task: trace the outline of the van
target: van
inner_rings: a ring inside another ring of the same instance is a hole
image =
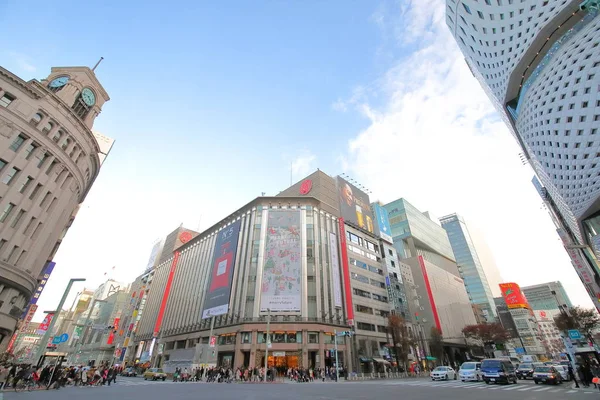
[[[515,385],[518,381],[516,374],[516,368],[509,360],[496,358],[494,359],[484,359],[481,364],[481,370],[485,384],[494,383],[504,383],[509,384],[514,383]]]
[[[512,362],[516,369],[521,364],[521,360],[519,358],[511,356],[499,356],[498,359],[503,359]],[[528,362],[532,362],[534,361],[530,361]],[[537,362],[537,359],[536,360]]]

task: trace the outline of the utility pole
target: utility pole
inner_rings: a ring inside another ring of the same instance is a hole
[[[53,331],[58,315],[61,311],[64,304],[74,282],[85,281],[85,278],[73,278],[75,279],[70,279],[57,308],[54,317],[52,318],[46,331],[40,342],[36,355],[34,359],[38,366],[40,366],[41,357],[44,355],[49,337]]]

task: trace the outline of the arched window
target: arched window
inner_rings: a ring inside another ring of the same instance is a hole
[[[65,150],[69,147],[71,143],[71,139],[67,138],[66,139],[63,143],[61,147],[62,147],[63,150]]]
[[[69,155],[70,158],[73,159],[75,155],[78,150],[78,146],[76,144],[72,149]]]
[[[52,139],[54,142],[58,143],[62,137],[63,137],[64,133],[62,130],[58,130],[54,135]]]
[[[44,127],[42,128],[42,132],[47,134],[48,133],[54,128],[54,124],[52,122],[48,121]]]
[[[37,114],[34,114],[30,121],[30,124],[34,126],[36,126],[40,123],[43,118],[43,114],[39,112],[35,113]]]

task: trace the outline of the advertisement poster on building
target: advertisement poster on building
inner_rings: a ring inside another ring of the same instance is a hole
[[[39,335],[44,335],[48,329],[49,326],[54,316],[54,313],[47,313],[42,323],[40,323],[36,332]]]
[[[73,339],[77,339],[81,338],[82,330],[83,330],[83,326],[76,326],[73,331]]]
[[[340,280],[340,269],[338,249],[337,238],[335,233],[330,232],[329,242],[330,254],[331,276],[333,287],[333,292],[334,306],[337,308],[342,308],[342,292]]]
[[[391,228],[389,220],[388,213],[383,207],[376,203],[372,205],[375,215],[376,219],[376,225],[375,227],[379,232],[380,237],[388,242],[393,243],[392,235],[391,232]]]
[[[260,307],[261,312],[268,311],[301,312],[302,262],[302,247],[300,228],[300,210],[273,210],[269,212],[265,245],[265,260],[263,268]]]
[[[31,304],[29,308],[21,326],[20,331],[21,332],[25,332],[27,329],[38,307],[37,304]]]
[[[514,283],[502,283],[499,285],[502,294],[509,309],[520,308],[529,308],[529,305],[518,284]]]
[[[202,319],[224,314],[228,313],[231,292],[238,241],[241,225],[241,220],[237,220],[232,224],[220,230],[217,234],[211,275],[206,292]]]
[[[337,187],[339,198],[340,208],[340,212],[345,221],[355,225],[371,233],[375,233],[373,218],[369,201],[369,196],[364,192],[354,186],[339,176],[337,178]]]
[[[159,256],[161,251],[164,244],[163,241],[158,241],[160,242],[155,243],[151,251],[151,254],[149,258],[145,272],[152,270],[156,261]]]
[[[36,304],[56,264],[50,260],[46,265],[43,271],[42,277],[33,295],[30,300],[29,305],[23,313],[21,318],[24,318],[27,314],[29,309],[32,305]]]

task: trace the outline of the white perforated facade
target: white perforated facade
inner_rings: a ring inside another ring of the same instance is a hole
[[[561,227],[568,231],[572,242],[581,245],[591,245],[592,237],[585,221],[600,212],[600,68],[600,39],[598,35],[600,24],[596,0],[447,0],[446,21],[463,53],[470,68],[498,109],[539,177],[560,220]]]

